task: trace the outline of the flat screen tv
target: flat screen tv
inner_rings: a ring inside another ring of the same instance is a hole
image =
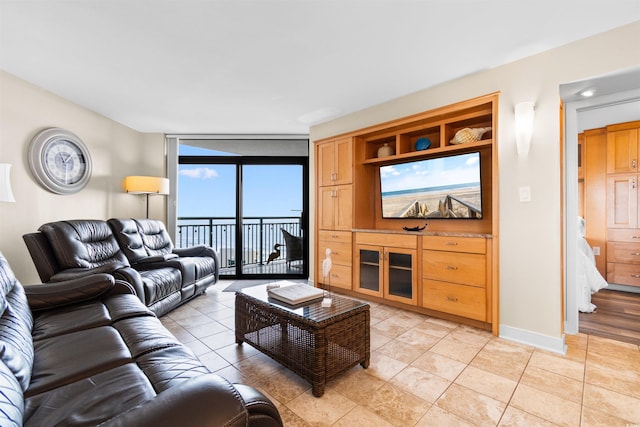
[[[380,166],[380,176],[382,211],[382,218],[407,219],[430,219],[434,218],[455,219],[482,219],[481,169],[479,152],[474,152]]]

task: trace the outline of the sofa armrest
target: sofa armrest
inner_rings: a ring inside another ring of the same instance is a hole
[[[212,247],[204,245],[198,245],[194,246],[185,248],[174,248],[172,252],[177,255],[181,257],[209,257],[213,258],[216,266],[215,278],[216,282],[219,280],[219,272],[220,266],[218,254]]]
[[[179,386],[174,387],[162,392],[147,402],[118,415],[100,425],[102,427],[126,426],[147,427],[154,427],[162,425],[188,427],[215,426],[248,426],[248,414],[241,396],[232,384],[216,374],[205,374],[191,379]]]
[[[115,286],[115,281],[114,277],[108,274],[96,274],[65,281],[57,282],[49,282],[45,284],[26,286],[25,291],[30,308],[34,311],[63,306],[74,303],[81,302],[97,298],[106,294],[113,290]]]
[[[127,267],[127,264],[116,263],[109,263],[97,267],[89,268],[69,268],[56,273],[50,277],[49,282],[58,282],[71,280],[83,277],[106,273],[108,274],[112,274],[118,270]]]

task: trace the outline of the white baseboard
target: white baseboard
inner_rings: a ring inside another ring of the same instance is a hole
[[[567,348],[564,342],[564,336],[560,338],[557,338],[505,325],[500,325],[499,330],[499,337],[522,344],[529,345],[563,355],[566,354]]]

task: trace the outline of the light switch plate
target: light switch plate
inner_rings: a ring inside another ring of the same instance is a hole
[[[519,198],[520,202],[530,202],[531,200],[531,188],[528,186],[521,186],[523,187],[519,187]]]

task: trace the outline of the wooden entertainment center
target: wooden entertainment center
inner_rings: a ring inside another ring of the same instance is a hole
[[[315,260],[317,285],[338,292],[368,299],[483,328],[498,334],[498,169],[497,152],[498,94],[495,93],[320,140],[315,142],[316,182]],[[481,205],[481,218],[463,219],[437,218],[415,219],[391,219],[382,217],[380,178],[380,166],[475,152],[480,153]],[[460,130],[490,128],[478,141],[459,143],[451,142]],[[333,266],[329,277],[323,277],[322,266],[327,248],[331,249]],[[431,145],[424,150],[415,143],[430,139]],[[425,227],[422,231],[406,231],[403,227]]]

